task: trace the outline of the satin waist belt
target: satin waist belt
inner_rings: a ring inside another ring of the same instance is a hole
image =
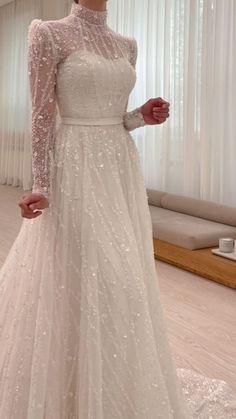
[[[123,120],[121,117],[105,118],[72,118],[62,117],[61,120],[62,123],[68,125],[84,125],[88,126],[105,125],[114,125],[123,124]]]

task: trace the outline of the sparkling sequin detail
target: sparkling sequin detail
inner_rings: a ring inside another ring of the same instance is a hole
[[[177,371],[184,395],[189,407],[193,419],[236,419],[236,394],[228,384],[224,381],[219,379],[207,377],[192,370],[183,368],[178,368]]]
[[[32,157],[33,191],[41,192],[49,198],[49,191],[55,146],[55,125],[58,101],[56,90],[61,90],[57,85],[57,72],[63,68],[70,65],[74,58],[79,81],[76,85],[76,91],[79,95],[81,86],[91,80],[91,74],[87,75],[87,70],[95,76],[96,68],[98,72],[106,70],[107,79],[102,86],[98,83],[93,83],[88,86],[94,95],[84,101],[84,110],[77,109],[74,115],[65,115],[68,116],[87,117],[95,113],[99,113],[102,89],[111,93],[104,99],[108,99],[100,110],[100,116],[112,114],[111,116],[122,116],[126,130],[130,131],[145,124],[141,114],[133,111],[127,113],[126,104],[127,96],[130,92],[128,88],[130,73],[126,71],[127,65],[131,66],[134,73],[137,56],[137,44],[135,39],[126,37],[112,31],[107,24],[107,11],[92,11],[80,5],[73,3],[70,15],[63,19],[56,21],[49,21],[45,22],[38,19],[33,20],[30,25],[28,39],[29,46],[28,51],[28,60],[29,76],[32,100]],[[69,77],[68,82],[74,87],[75,80]],[[114,87],[116,95],[112,95],[111,87]],[[60,106],[60,114],[66,111]],[[107,91],[107,84],[112,83]],[[85,88],[80,94],[85,95]],[[71,111],[68,106],[67,114]]]
[[[33,99],[33,128],[35,189],[50,194],[50,204],[40,217],[33,220],[24,219],[19,233],[0,271],[0,419],[190,419],[193,411],[196,418],[203,401],[205,418],[213,416],[211,396],[217,385],[211,380],[202,382],[205,400],[197,399],[189,390],[202,388],[200,379],[191,381],[191,376],[185,376],[179,381],[172,361],[162,309],[153,253],[152,226],[138,151],[133,139],[123,123],[109,124],[109,118],[123,118],[125,104],[136,80],[130,47],[133,42],[111,32],[106,27],[105,14],[98,17],[90,11],[73,6],[71,15],[63,20],[46,22],[34,21],[30,30],[30,62]],[[220,401],[214,411],[215,419],[230,419],[234,417],[233,403],[223,392],[219,392]],[[91,125],[60,124],[54,135],[55,114],[57,105],[61,116],[79,120],[91,118]],[[103,125],[93,125],[92,121],[105,118],[107,122]],[[138,110],[133,117],[137,119]]]

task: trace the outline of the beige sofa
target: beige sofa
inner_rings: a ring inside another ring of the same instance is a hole
[[[222,269],[223,281],[226,266],[230,275],[235,281],[236,288],[236,262],[228,261],[224,258],[212,254],[211,248],[218,247],[219,237],[231,237],[236,239],[236,208],[231,207],[203,200],[190,198],[185,196],[176,195],[151,189],[147,189],[148,202],[153,226],[153,235],[156,252],[155,256],[161,259],[197,273],[210,279],[217,280],[217,273],[212,272],[210,275],[206,276],[200,267],[199,272],[196,266],[201,265],[200,255],[208,255],[209,260],[209,264],[213,261],[223,265]],[[170,252],[178,253],[180,258],[185,259],[184,262],[180,260],[173,261],[173,256],[168,254]],[[198,258],[193,270],[188,264],[189,256],[191,255],[190,262]],[[166,257],[162,258],[160,254],[165,246]],[[225,283],[218,280],[217,282]],[[201,249],[205,249],[204,253]]]

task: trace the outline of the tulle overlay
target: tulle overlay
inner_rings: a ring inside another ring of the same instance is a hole
[[[184,368],[178,368],[177,372],[182,388],[182,389],[193,419],[231,419],[236,418],[236,395],[232,388],[224,381],[216,378],[211,378],[195,372],[192,370]]]
[[[0,383],[0,417],[12,419],[30,419],[139,418],[200,418],[228,419],[236,417],[236,399],[230,388],[222,381],[212,380],[185,369],[178,369],[179,382],[172,363],[160,298],[160,294],[153,255],[151,222],[137,148],[132,138],[121,126],[94,127],[62,126],[57,133],[50,207],[43,211],[43,215],[34,220],[24,220],[21,229],[1,270],[0,285],[1,295],[0,318],[1,322]]]
[[[236,417],[236,398],[226,383],[208,379],[188,370],[176,370],[173,364],[167,336],[153,254],[152,225],[138,151],[129,131],[145,124],[139,109],[129,112],[125,111],[128,97],[135,83],[136,42],[113,33],[106,25],[106,12],[94,12],[74,3],[71,14],[62,20],[45,22],[33,21],[29,31],[29,70],[32,98],[33,190],[43,193],[49,198],[49,205],[37,219],[25,219],[0,272],[0,419],[191,419],[231,419]],[[56,128],[56,107],[62,120]]]
[[[3,395],[1,417],[22,419],[29,418],[65,419],[74,418],[140,418],[147,417],[184,418],[184,404],[179,393],[167,343],[164,337],[164,328],[153,256],[151,223],[137,149],[134,142],[124,128],[118,125],[105,128],[62,126],[58,133],[55,154],[55,166],[50,207],[44,211],[42,216],[34,220],[24,220],[21,231],[1,272],[4,298],[0,317],[3,328],[2,342],[6,340],[1,356],[5,363],[5,372],[1,383],[0,394]],[[6,356],[10,360],[6,366]]]

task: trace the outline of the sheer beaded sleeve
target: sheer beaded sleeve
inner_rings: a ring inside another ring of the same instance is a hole
[[[29,26],[28,35],[28,67],[32,107],[32,162],[33,184],[32,192],[40,192],[49,199],[50,177],[50,172],[52,163],[55,138],[56,108],[55,91],[57,64],[57,55],[53,43],[50,32],[46,25],[40,20],[34,19]]]
[[[128,112],[126,111],[123,116],[124,125],[127,130],[131,131],[139,127],[146,125],[145,121],[141,112],[140,106],[132,111]],[[137,42],[135,38],[133,38],[131,45],[130,58],[130,62],[134,68],[136,67],[137,55]]]

